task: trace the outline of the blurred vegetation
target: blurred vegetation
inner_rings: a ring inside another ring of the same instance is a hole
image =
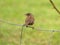
[[[60,30],[60,16],[53,8],[49,1],[50,0],[44,0],[46,1],[40,0],[0,0],[0,19],[2,19],[6,21],[8,21],[14,23],[20,24],[24,24],[25,15],[24,14],[28,12],[30,12],[34,15],[35,19],[35,23],[34,26],[38,28],[39,27],[42,29],[52,30],[50,29]],[[20,45],[20,35],[21,27],[12,25],[6,23],[0,22],[0,45]],[[50,35],[52,35],[52,33],[50,32],[45,32],[34,30],[33,30],[29,28],[24,27],[23,38],[23,40],[22,45],[48,45],[48,41],[50,40],[49,37],[50,39]],[[50,44],[53,45],[60,45],[60,35],[59,37],[60,32],[54,32],[53,35],[54,34],[52,38]],[[59,0],[54,0],[54,2],[58,9],[60,9],[60,4]]]

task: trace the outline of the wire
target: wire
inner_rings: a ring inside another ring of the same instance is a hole
[[[20,45],[22,45],[22,41],[23,35],[23,30],[24,26],[22,26],[20,38]]]
[[[8,22],[4,20],[1,20],[0,18],[0,22],[6,23],[12,25],[19,26],[23,26],[23,24],[17,24]]]
[[[18,26],[22,26],[20,38],[20,45],[22,45],[22,41],[23,35],[23,30],[24,26],[21,24],[16,24],[8,22],[4,20],[1,20],[0,18],[0,22],[6,23],[12,25]],[[60,30],[50,30],[38,28],[33,27],[29,26],[28,27],[33,29],[34,30],[47,32],[52,32],[50,33],[56,32],[60,32]],[[53,35],[51,35],[48,41],[48,45],[52,45],[49,43],[51,43],[51,39]]]
[[[37,28],[29,26],[27,27],[40,31],[44,31],[55,32],[60,32],[60,30],[51,30],[45,29]],[[18,26],[22,26],[23,28],[23,24],[17,24],[8,22],[4,20],[1,20],[0,18],[0,22],[6,23],[12,25]]]

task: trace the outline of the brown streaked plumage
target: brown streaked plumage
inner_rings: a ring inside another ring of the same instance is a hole
[[[25,20],[25,26],[28,27],[28,25],[33,25],[35,20],[34,21],[34,17],[31,13],[27,13],[26,16],[27,16]]]

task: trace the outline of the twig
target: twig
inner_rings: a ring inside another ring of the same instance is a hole
[[[55,5],[52,0],[49,0],[52,5],[56,11],[60,14],[60,12]]]

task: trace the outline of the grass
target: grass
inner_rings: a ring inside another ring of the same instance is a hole
[[[28,12],[34,13],[33,14],[35,18],[35,22],[34,26],[38,28],[39,27],[43,29],[48,29],[49,30],[53,29],[60,30],[60,16],[53,8],[49,1],[50,0],[44,0],[46,1],[40,0],[41,1],[37,0],[0,0],[0,19],[2,19],[13,23],[22,24],[24,23],[25,16],[23,15]],[[20,45],[20,35],[21,27],[12,25],[6,23],[0,22],[0,45]],[[52,34],[51,32],[47,32],[41,31],[33,30],[29,28],[24,27],[23,38],[22,45],[48,45],[48,43],[50,39],[50,37]],[[60,41],[59,37],[60,39],[59,33],[60,35],[60,32],[54,32],[53,34],[54,34],[52,38],[51,39],[50,44],[53,45],[60,45]],[[60,4],[58,0],[54,0],[54,2],[58,9],[60,9],[60,5],[58,4]]]

